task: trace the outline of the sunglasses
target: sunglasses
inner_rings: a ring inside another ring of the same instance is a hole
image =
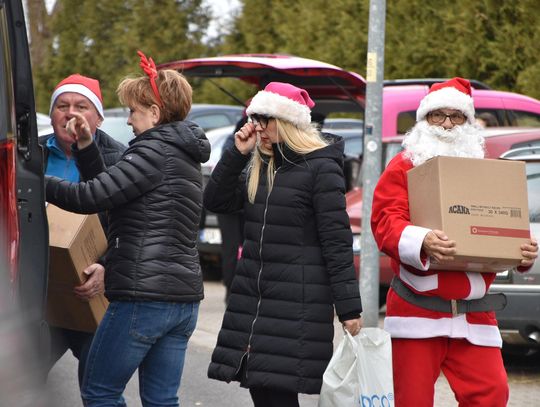
[[[428,118],[432,123],[437,124],[442,124],[448,117],[453,125],[460,125],[466,122],[466,117],[463,113],[459,112],[455,112],[450,114],[446,114],[441,111],[436,111],[428,113]]]
[[[259,125],[263,130],[267,128],[269,120],[273,118],[264,115],[254,114],[253,114],[248,117],[248,121],[252,123],[256,126]]]

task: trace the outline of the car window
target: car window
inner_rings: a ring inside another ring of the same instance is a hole
[[[5,53],[0,53],[0,129],[0,142],[5,142],[8,138],[8,133],[12,126],[12,120],[11,111],[12,107],[8,102],[12,99],[7,95],[12,85],[7,81],[10,77],[7,71],[6,60],[4,59]],[[6,49],[6,45],[4,42],[4,36],[0,36],[0,41],[1,49]]]
[[[535,113],[522,111],[512,110],[512,119],[513,117],[512,124],[513,126],[524,127],[540,127],[540,115]]]
[[[475,108],[475,116],[484,120],[485,124],[485,127],[508,126],[510,125],[506,117],[505,110],[499,109],[483,109]]]
[[[203,115],[196,115],[190,118],[193,121],[198,124],[205,130],[227,126],[233,124],[229,118],[226,114],[207,114]]]
[[[398,153],[402,151],[403,147],[401,143],[399,142],[392,142],[388,143],[383,143],[383,152],[382,159],[384,167],[386,167],[390,162]]]
[[[540,162],[531,162],[526,165],[527,177],[528,200],[529,202],[529,218],[531,222],[540,222]]]
[[[416,111],[412,110],[414,111],[406,111],[399,113],[398,118],[397,129],[397,133],[400,134],[404,134],[413,127],[416,123]]]

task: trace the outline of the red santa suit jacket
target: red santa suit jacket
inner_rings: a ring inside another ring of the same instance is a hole
[[[410,220],[408,197],[407,171],[413,167],[411,161],[402,152],[391,161],[379,180],[374,193],[371,224],[373,233],[380,250],[390,256],[393,272],[415,293],[427,296],[436,296],[446,299],[463,299],[467,300],[482,298],[495,278],[495,273],[488,273],[430,270],[430,261],[420,252],[425,235],[431,230],[422,227],[414,226]],[[423,338],[438,337],[463,338],[476,345],[501,347],[502,341],[497,325],[495,312],[473,312],[452,317],[452,313],[445,313],[424,309],[405,301],[390,289],[387,299],[387,308],[384,327],[394,338]]]

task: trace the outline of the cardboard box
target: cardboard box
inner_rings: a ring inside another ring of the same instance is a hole
[[[73,291],[74,287],[83,283],[87,277],[82,273],[86,267],[96,262],[105,252],[107,243],[98,215],[82,215],[65,211],[53,205],[47,204],[47,212],[49,227],[49,237],[50,255],[47,306],[47,318],[50,325],[79,331],[94,332],[107,309],[108,303],[104,295],[99,295],[86,302],[76,297]]]
[[[409,201],[411,220],[414,225],[443,230],[450,239],[456,241],[457,254],[454,261],[431,265],[435,269],[462,270],[484,272],[497,272],[509,269],[518,265],[522,259],[520,245],[528,241],[530,236],[526,174],[524,162],[499,160],[445,157],[436,157],[408,171]]]

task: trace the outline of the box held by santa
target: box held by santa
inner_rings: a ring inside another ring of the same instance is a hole
[[[97,214],[84,215],[68,212],[48,203],[47,208],[47,214],[49,225],[49,246],[50,250],[47,304],[47,322],[52,326],[87,332],[94,332],[102,318],[109,304],[103,294],[97,295],[88,301],[84,301],[75,296],[72,288],[83,283],[88,278],[82,271],[87,267],[97,261],[106,251],[107,242]]]
[[[520,245],[529,241],[530,235],[526,173],[524,162],[500,160],[447,157],[435,157],[408,171],[409,206],[411,221],[414,225],[444,231],[450,240],[455,240],[457,252],[453,261],[430,265],[434,269],[458,270],[484,272],[499,272],[518,266],[522,258]]]

